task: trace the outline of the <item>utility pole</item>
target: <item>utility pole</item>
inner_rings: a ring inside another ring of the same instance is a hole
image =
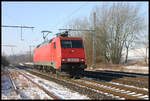
[[[14,26],[2,25],[2,27],[6,27],[17,28],[21,28],[21,40],[23,40],[22,37],[22,29],[25,28],[31,28],[33,30],[34,27],[22,26]]]
[[[29,61],[31,62],[32,61],[31,56],[32,58],[31,53],[32,55],[31,51],[31,47],[36,47],[33,45],[29,45],[29,53],[30,51],[29,56],[30,54],[29,58],[30,57]]]
[[[96,68],[96,13],[94,11],[93,15],[94,21],[94,29],[93,42],[93,66],[91,67]]]

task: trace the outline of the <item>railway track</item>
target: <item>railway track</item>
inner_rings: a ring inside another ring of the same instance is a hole
[[[49,76],[49,75],[45,73],[46,74],[41,74],[41,72],[30,71],[28,70],[29,72],[34,74],[39,75],[45,76],[52,77],[56,79],[63,80],[67,82],[71,83],[75,85],[77,85],[88,88],[89,89],[95,90],[96,91],[105,93],[116,96],[119,96],[120,98],[129,99],[136,100],[134,99],[139,100],[148,99],[148,92],[140,90],[139,90],[132,88],[133,89],[122,86],[120,86],[112,84],[107,84],[109,83],[102,82],[91,80],[86,79],[82,78],[83,79],[75,80],[69,79],[62,77],[52,74],[50,75],[52,76]],[[115,90],[116,89],[118,90]],[[143,97],[144,96],[146,97]]]
[[[91,80],[83,78],[82,77],[81,82],[93,83],[91,84],[94,85],[104,87],[107,89],[111,89],[117,92],[125,93],[129,94],[127,93],[134,93],[136,97],[138,95],[140,95],[138,94],[145,96],[143,95],[148,96],[149,94],[149,92],[142,90],[138,90],[135,88],[125,87],[125,86],[113,84],[104,82],[100,82],[93,80]]]
[[[86,71],[83,73],[89,74],[93,74],[106,76],[116,78],[122,78],[126,80],[128,79],[135,82],[146,81],[147,81],[148,84],[148,76],[141,76],[142,74],[141,75],[139,74],[140,75],[134,74],[129,73],[131,74],[126,73],[128,74],[123,73],[113,72],[99,71],[100,72],[96,71],[92,72],[94,71]],[[144,74],[143,73],[143,75],[144,75]]]
[[[17,70],[15,71],[17,72],[21,75],[27,79],[39,88],[43,91],[49,96],[55,100],[61,100],[61,97],[58,96],[51,92],[47,90],[43,87],[38,84],[31,79],[24,73]],[[19,94],[19,90],[18,92],[16,85],[15,87],[15,84],[11,78],[12,83],[14,86],[14,88],[17,93],[18,94]]]
[[[38,72],[40,71],[37,72],[33,71],[29,70],[31,71],[27,70],[29,73],[39,77],[43,79],[44,79],[54,82],[63,86],[73,91],[75,91],[81,94],[82,95],[88,95],[86,94],[90,95],[88,97],[91,99],[96,99],[97,97],[97,99],[101,97],[105,97],[103,95],[98,93],[91,90],[87,90],[87,88],[83,88],[76,85],[72,83],[67,82],[66,80],[59,79],[58,80],[57,75],[53,75],[53,73],[51,76],[43,74],[42,73],[44,72]],[[106,99],[112,99],[112,97],[108,97],[108,95]],[[78,99],[77,97],[76,99]]]
[[[133,76],[136,77],[134,76],[139,77],[143,77],[147,78],[148,76],[148,74],[134,73],[125,72],[113,71],[109,71],[105,70],[107,71],[94,71],[97,72],[104,73],[108,74],[106,73],[111,74],[115,74],[119,75],[117,74],[124,76]]]
[[[148,78],[140,77],[125,77],[127,76],[124,77],[119,75],[113,74],[114,75],[110,74],[106,73],[108,74],[98,73],[95,74],[95,72],[85,72],[81,74],[83,77],[89,77],[94,79],[98,81],[103,81],[101,80],[106,81],[111,81],[116,83],[120,83],[128,85],[132,85],[131,86],[133,85],[137,87],[148,88],[149,88],[148,82]]]
[[[19,95],[19,91],[18,91],[16,86],[13,80],[12,79],[12,78],[8,69],[7,70],[7,71],[9,79],[11,82],[13,89],[16,93],[18,95]]]

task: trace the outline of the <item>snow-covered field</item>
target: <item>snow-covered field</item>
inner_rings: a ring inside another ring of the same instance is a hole
[[[124,68],[129,69],[139,70],[143,70],[148,71],[150,69],[146,66],[140,66],[135,65],[131,66],[124,66]]]
[[[148,61],[149,59],[148,55],[149,57],[149,47],[146,52],[146,48],[139,48],[137,49],[133,49],[129,50],[128,55],[128,62],[132,61],[145,60],[143,59],[147,57],[147,62],[150,62]],[[122,61],[125,61],[126,51],[123,51],[122,54]]]
[[[124,66],[124,71],[134,72],[141,73],[145,73],[145,74],[149,73],[149,66],[143,66],[139,65],[140,63],[138,62],[143,61],[144,61],[145,57],[147,61],[148,64],[149,60],[149,47],[148,49],[144,48],[137,48],[139,49],[135,49],[129,50],[128,57],[128,63],[131,63],[136,62],[136,64],[134,65]],[[126,54],[124,50],[122,60],[123,62],[125,59],[125,54]]]
[[[97,70],[105,70],[120,71],[125,72],[140,73],[149,74],[149,65],[147,65],[146,64],[144,60],[147,56],[147,63],[149,64],[149,47],[147,50],[147,54],[146,52],[146,48],[140,48],[138,49],[133,49],[129,50],[128,57],[128,62],[125,64],[124,65],[126,55],[126,51],[123,51],[122,55],[121,64],[119,65],[113,65],[109,64],[111,65],[107,64],[109,65],[101,64],[103,65],[99,64],[99,66],[97,63],[97,68],[93,69],[92,67],[87,68],[86,70],[94,71]]]

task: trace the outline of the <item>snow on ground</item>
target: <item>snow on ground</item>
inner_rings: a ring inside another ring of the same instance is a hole
[[[16,72],[12,70],[10,71],[13,71],[13,80],[16,85],[16,86],[18,89],[19,95],[17,95],[14,91],[13,93],[10,91],[8,91],[12,89],[6,89],[8,88],[12,85],[11,84],[8,78],[8,74],[6,78],[5,76],[5,81],[2,81],[2,99],[53,99],[51,98],[44,92],[34,85],[21,75],[20,75]]]
[[[33,84],[21,75],[19,75],[19,78],[21,79],[17,79],[15,80],[16,86],[20,87],[19,92],[22,98],[25,99],[53,99],[50,97],[43,91]]]
[[[149,74],[149,66],[143,66],[135,65],[132,65],[128,66],[123,66],[123,71],[126,72],[139,73],[145,74]]]
[[[7,70],[2,69],[1,74],[1,79],[2,77],[1,84],[1,88],[2,86],[1,91],[1,99],[21,99],[20,95],[17,95],[15,91],[13,90],[11,82],[6,71]]]
[[[124,68],[129,69],[142,70],[147,70],[148,72],[149,68],[150,67],[144,66],[132,65],[134,66],[124,66]]]
[[[15,84],[18,89],[19,95],[18,95],[14,92],[12,93],[14,94],[12,94],[10,89],[8,90],[7,90],[11,85],[11,84],[7,76],[2,78],[6,80],[2,80],[2,99],[53,99],[50,97],[43,91],[31,82],[29,81],[28,80],[13,69],[8,69],[11,71],[12,77],[13,80]],[[25,72],[29,75],[32,75],[27,77],[32,78],[32,80],[48,90],[49,91],[53,93],[63,99],[89,99],[88,97],[80,94],[79,93],[66,88],[61,85],[58,84],[51,81],[46,80],[38,77],[27,72]]]
[[[146,52],[146,48],[138,48],[136,49],[132,49],[128,51],[128,59],[129,61],[133,61],[144,60],[144,59],[147,55],[147,62],[149,60],[149,56],[148,58],[149,54],[149,47],[147,50],[147,54]],[[126,51],[123,51],[122,53],[123,57],[122,55],[122,61],[125,61]]]
[[[29,73],[26,73],[32,76],[33,78],[34,76],[34,82],[38,83],[39,84],[51,92],[52,92],[59,96],[63,99],[89,99],[87,96],[79,94],[80,93],[76,92],[64,87],[63,86],[58,84],[51,81],[50,81],[43,79],[40,78],[36,76]]]
[[[86,70],[94,71],[97,70],[107,70],[118,71],[127,72],[136,73],[149,74],[149,66],[147,66],[144,60],[144,58],[148,57],[147,58],[147,63],[149,63],[149,47],[147,50],[147,54],[146,52],[146,48],[140,48],[136,49],[133,49],[129,50],[128,55],[128,60],[127,64],[124,64],[126,55],[126,51],[123,51],[122,54],[121,64],[114,66],[116,65],[113,65],[109,64],[111,65],[104,64],[100,65],[102,64],[97,65],[97,68],[93,69],[92,67],[87,68]]]

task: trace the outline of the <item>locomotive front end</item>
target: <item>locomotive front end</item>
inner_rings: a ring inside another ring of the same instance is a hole
[[[69,73],[70,74],[74,75],[79,73],[80,72],[84,71],[84,70],[87,66],[85,60],[86,62],[85,56],[85,52],[84,50],[82,38],[63,38],[60,40],[61,48],[61,71],[64,71]]]

